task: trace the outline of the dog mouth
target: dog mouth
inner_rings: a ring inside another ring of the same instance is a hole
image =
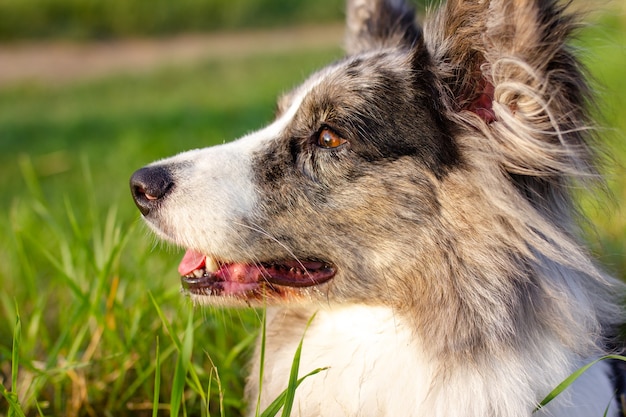
[[[250,297],[261,295],[268,292],[280,293],[287,289],[312,287],[325,283],[334,277],[336,270],[334,266],[326,262],[316,260],[296,261],[281,261],[246,263],[219,261],[212,257],[191,250],[187,250],[178,268],[183,289],[188,295],[219,296],[224,295]]]

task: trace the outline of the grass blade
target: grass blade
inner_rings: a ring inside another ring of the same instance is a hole
[[[292,409],[295,398],[295,392],[298,386],[298,377],[304,334],[303,334],[296,351],[293,359],[290,374],[288,386],[286,392],[285,401],[282,414],[281,413],[282,417],[289,417]],[[311,321],[309,319],[309,323],[307,323],[307,329]],[[306,328],[305,331],[306,334]]]
[[[274,417],[285,403],[286,398],[289,387],[288,387],[268,406],[260,416],[261,417]],[[322,368],[318,368],[310,372],[296,381],[294,385],[296,389],[303,381],[309,377],[314,375],[322,371],[329,369],[327,366]]]
[[[12,370],[11,375],[12,387],[12,391],[15,391],[17,386],[19,362],[19,353],[21,338],[21,318],[19,313],[19,309],[16,301],[15,311],[16,317],[16,321],[13,334],[12,351]]]
[[[171,396],[171,416],[175,417],[179,415],[179,410],[182,403],[184,391],[186,384],[186,379],[189,363],[190,365],[193,343],[194,330],[193,321],[193,310],[190,309],[187,324],[183,338],[181,351],[179,352],[178,361],[174,373],[174,377]]]
[[[295,397],[295,392],[299,385],[307,378],[329,368],[326,367],[322,368],[318,368],[310,372],[303,377],[298,379],[299,368],[302,348],[305,335],[316,315],[314,313],[307,323],[303,334],[293,358],[288,385],[286,389],[267,407],[261,415],[261,417],[272,417],[277,414],[281,407],[283,407],[282,417],[288,417],[291,413]],[[265,318],[264,316],[262,339],[262,354],[263,352],[265,337]],[[257,406],[257,411],[260,403],[260,397]]]
[[[160,373],[161,369],[161,363],[160,352],[159,339],[157,335],[156,340],[156,349],[155,360],[156,364],[155,371],[154,387],[153,402],[153,410],[152,417],[158,417],[159,399],[160,387],[161,377]]]
[[[11,417],[17,416],[20,417],[25,417],[25,415],[21,408],[19,402],[15,393],[7,391],[5,387],[0,384],[0,393],[5,399],[9,405],[9,411],[8,416]]]
[[[147,292],[153,304],[160,319],[172,341],[176,347],[180,351],[181,349],[181,341],[176,335],[169,321],[168,321],[159,304],[156,300],[151,292]]]
[[[13,333],[12,349],[11,380],[12,384],[11,391],[7,391],[3,384],[0,384],[0,392],[9,404],[9,411],[8,416],[10,417],[15,416],[24,417],[24,413],[21,408],[16,392],[18,379],[19,357],[19,353],[21,338],[21,320],[17,303],[16,301],[15,311],[16,317],[16,321]]]
[[[207,352],[207,357],[211,364],[210,369],[211,378],[209,380],[209,384],[206,391],[206,407],[208,415],[211,416],[209,408],[210,402],[209,400],[211,391],[211,385],[214,378],[216,382],[219,398],[219,403],[220,417],[225,417],[224,398],[224,392],[222,386],[221,380],[218,369],[212,359]],[[213,378],[213,374],[215,375]]]
[[[166,347],[166,348],[159,352],[160,358],[160,363],[155,362],[144,370],[137,374],[137,376],[133,382],[128,386],[124,393],[119,399],[120,403],[125,403],[129,401],[134,394],[145,384],[150,375],[154,372],[156,372],[156,367],[163,362],[177,351],[176,346],[172,344]]]
[[[574,372],[563,381],[544,398],[535,409],[533,412],[535,412],[546,406],[549,403],[566,389],[574,383],[581,375],[598,362],[609,359],[626,361],[626,357],[619,355],[606,355],[595,360],[585,365]]]
[[[264,307],[263,312],[261,332],[260,366],[259,373],[259,386],[255,416],[258,417],[260,413],[261,396],[263,385],[264,366],[265,360],[266,334],[266,310]]]

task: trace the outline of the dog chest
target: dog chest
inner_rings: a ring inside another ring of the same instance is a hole
[[[362,415],[410,415],[417,409],[426,395],[430,371],[424,360],[419,344],[400,318],[390,309],[381,307],[352,306],[335,309],[320,309],[306,332],[301,354],[300,377],[317,368],[329,368],[303,381],[297,391],[294,409],[298,415]],[[306,327],[306,322],[315,311],[267,309],[266,353],[261,400],[263,409],[286,388],[294,354]],[[248,398],[251,404],[255,404],[257,396],[259,363],[255,361],[248,385]]]

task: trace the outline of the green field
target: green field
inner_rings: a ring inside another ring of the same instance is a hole
[[[156,71],[146,76],[118,77],[64,88],[25,86],[0,90],[0,210],[6,215],[0,216],[0,370],[5,386],[10,387],[11,340],[16,320],[16,303],[21,320],[20,368],[18,390],[23,407],[32,411],[36,400],[46,415],[64,415],[82,383],[88,398],[76,399],[81,415],[87,415],[90,407],[108,410],[113,415],[123,415],[127,409],[152,408],[156,344],[161,351],[161,402],[169,406],[178,354],[177,339],[183,334],[191,307],[180,295],[176,267],[183,253],[157,243],[142,223],[130,197],[128,179],[134,170],[153,160],[185,150],[223,142],[258,127],[273,116],[275,95],[301,81],[304,73],[338,57],[338,49],[321,52],[200,63],[191,67]],[[253,312],[196,311],[193,324],[196,329],[193,365],[198,379],[189,380],[184,404],[188,415],[206,415],[205,400],[207,387],[211,386],[211,414],[219,416],[218,383],[211,380],[211,362],[218,364],[226,415],[236,415],[241,406],[243,363],[260,320]],[[152,296],[162,310],[166,323],[158,314]],[[0,413],[7,408],[0,401]]]
[[[140,220],[128,191],[128,178],[134,170],[151,161],[189,149],[222,143],[263,125],[273,116],[275,95],[300,82],[308,72],[339,56],[338,48],[324,51],[300,51],[289,54],[207,61],[188,66],[157,70],[140,76],[119,76],[60,87],[30,84],[0,88],[0,381],[6,397],[19,402],[26,415],[110,416],[167,414],[180,405],[183,415],[239,415],[243,406],[241,400],[245,362],[260,324],[259,312],[194,309],[180,295],[176,267],[183,252],[157,242]],[[600,87],[609,153],[620,167],[612,169],[615,177],[610,183],[615,199],[584,200],[598,228],[587,236],[601,261],[622,277],[626,277],[626,170],[622,167],[626,162],[626,17],[615,14],[604,17],[597,26],[587,29],[580,44],[589,51],[585,57]],[[9,412],[8,402],[0,399],[0,416]]]
[[[293,24],[314,23],[341,19],[344,3],[331,0],[304,1],[280,0],[130,0],[0,0],[0,41],[13,41],[26,39],[51,38],[75,39],[80,40],[122,38],[133,36],[161,36],[175,33],[271,26],[289,21]]]

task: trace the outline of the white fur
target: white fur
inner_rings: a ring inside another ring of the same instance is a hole
[[[495,373],[487,369],[476,369],[469,356],[462,369],[443,371],[449,365],[427,355],[427,341],[420,341],[401,317],[390,308],[354,305],[342,307],[320,309],[305,335],[299,373],[300,377],[318,368],[329,368],[309,377],[297,388],[293,416],[405,416],[426,417],[497,416],[530,416],[533,411],[529,403],[520,400],[520,390],[529,389],[526,380],[543,371],[546,379],[528,392],[538,402],[567,375],[562,372],[563,353],[557,341],[540,341],[544,355],[552,355],[553,363],[545,369],[515,368],[521,362],[533,367],[531,361],[519,361],[515,358],[493,358],[493,362],[500,362]],[[609,415],[615,415],[616,411],[606,364],[601,362],[591,368],[569,388],[534,416],[601,417],[609,406]],[[278,308],[267,308],[267,324],[266,359],[261,399],[261,411],[287,387],[290,369],[299,338],[270,332],[272,328],[285,328],[285,321],[292,320],[288,311]],[[255,363],[249,381],[255,385],[258,381],[259,363]],[[254,415],[254,403],[250,415]]]
[[[296,392],[294,415],[319,416],[402,416],[420,409],[420,405],[427,395],[428,387],[424,382],[429,380],[431,372],[422,348],[412,334],[411,329],[399,320],[391,309],[380,307],[348,306],[339,308],[320,310],[307,332],[302,352],[300,371],[301,376],[317,368],[330,367],[324,371],[305,380]],[[267,345],[268,358],[266,362],[262,400],[262,409],[270,403],[287,385],[291,362],[297,346],[297,338],[284,339],[280,334],[268,334]],[[282,310],[268,308],[268,328],[290,318],[283,315]],[[250,380],[258,377],[258,363]],[[381,381],[385,381],[386,389],[380,390]]]
[[[180,167],[178,174],[182,180],[178,182],[169,202],[161,211],[158,226],[152,228],[163,237],[177,244],[191,249],[204,248],[218,249],[223,246],[223,239],[229,236],[230,225],[233,219],[255,207],[256,197],[251,179],[250,146],[249,139],[215,147],[190,151],[157,163],[165,163]],[[148,218],[150,226],[154,226],[152,220]],[[206,186],[210,180],[211,186]]]

